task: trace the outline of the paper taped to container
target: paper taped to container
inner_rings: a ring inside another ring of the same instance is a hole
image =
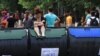
[[[41,51],[41,56],[58,56],[59,54],[59,48],[42,48]]]

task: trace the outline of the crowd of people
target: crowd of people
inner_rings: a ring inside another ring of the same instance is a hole
[[[0,25],[2,29],[5,28],[14,28],[22,26],[18,24],[22,23],[20,22],[19,13],[17,10],[16,13],[10,13],[6,10],[5,9],[1,11],[1,12]]]
[[[1,28],[24,28],[22,27],[28,28],[33,27],[35,32],[36,32],[39,37],[41,36],[44,37],[45,35],[45,27],[55,27],[55,23],[56,25],[59,21],[60,23],[60,20],[58,16],[53,13],[53,9],[51,8],[49,8],[48,11],[48,13],[43,15],[43,11],[39,9],[35,10],[34,14],[33,15],[30,11],[26,10],[25,13],[19,14],[19,12],[17,11],[14,13],[10,13],[6,10],[3,10],[1,13],[2,17],[1,18]]]
[[[45,28],[48,27],[63,27],[63,26],[68,28],[69,27],[75,27],[80,26],[84,27],[95,26],[99,26],[100,21],[99,18],[99,14],[97,10],[87,10],[87,15],[86,16],[82,16],[80,22],[76,23],[77,22],[73,23],[73,21],[74,19],[72,15],[71,16],[71,11],[67,11],[66,14],[64,14],[63,18],[62,18],[58,16],[54,13],[53,14],[53,10],[54,9],[50,8],[48,9],[48,13],[44,14],[42,10],[40,9],[35,9],[34,13],[30,12],[32,11],[27,10],[23,13],[19,13],[19,11],[17,11],[14,13],[10,13],[6,10],[2,10],[1,13],[2,16],[1,17],[0,22],[1,28],[24,28],[22,27],[28,28],[33,27],[35,32],[36,32],[39,37],[42,36],[44,37],[45,35]]]
[[[100,26],[100,23],[99,14],[98,10],[94,9],[89,9],[87,10],[86,11],[86,16],[84,16],[82,17],[80,23],[79,21],[79,26],[88,27],[96,27]]]

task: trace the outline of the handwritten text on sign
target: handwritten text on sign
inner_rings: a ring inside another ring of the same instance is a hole
[[[42,48],[41,52],[41,56],[58,56],[59,52],[59,48]]]

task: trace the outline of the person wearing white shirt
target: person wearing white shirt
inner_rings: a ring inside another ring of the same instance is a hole
[[[99,18],[96,18],[95,16],[95,12],[91,12],[91,18],[87,20],[86,25],[87,26],[91,26],[91,21],[92,19],[96,19],[99,25]]]

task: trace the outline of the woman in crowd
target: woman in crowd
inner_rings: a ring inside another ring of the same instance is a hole
[[[40,11],[36,11],[34,21],[34,29],[36,33],[38,36],[38,37],[43,36],[41,37],[45,37],[45,21],[42,15],[42,12]]]
[[[71,27],[73,23],[72,19],[73,21],[73,19],[71,15],[71,12],[69,11],[67,11],[66,22],[66,27]]]
[[[2,14],[1,23],[1,27],[3,28],[7,28],[8,23],[7,20],[9,17],[8,16],[8,12],[5,10],[4,10],[0,13]]]
[[[79,19],[81,19],[79,23],[78,22],[78,26],[85,27],[86,23],[86,21],[85,16],[83,16]]]
[[[29,15],[29,11],[27,11],[29,10],[25,11],[23,22],[24,22],[24,27],[27,28],[28,28],[28,23]]]

